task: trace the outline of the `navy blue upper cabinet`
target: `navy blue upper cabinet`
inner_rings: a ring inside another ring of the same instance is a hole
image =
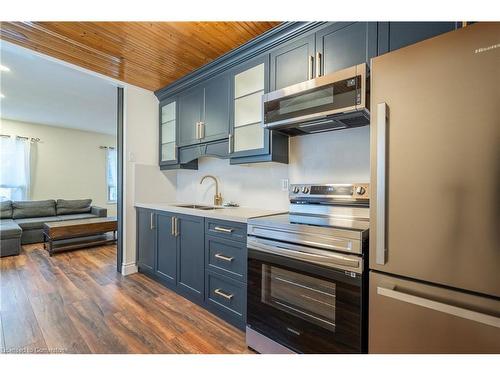
[[[280,134],[274,134],[270,131],[262,127],[262,94],[269,92],[269,55],[265,54],[238,66],[231,71],[230,78],[231,85],[230,96],[230,126],[229,145],[230,163],[235,164],[267,161],[288,162],[288,138]]]
[[[179,103],[177,95],[161,100],[159,107],[159,161],[160,169],[166,170],[169,169],[198,169],[197,160],[185,162],[180,160],[179,145],[179,129],[189,129],[189,127],[179,128]],[[189,103],[192,102],[192,97],[189,92],[183,99],[183,110],[184,112],[183,119],[186,120],[186,116],[190,117],[189,107]],[[190,136],[184,132],[184,140]]]
[[[374,22],[358,22],[354,23],[346,22],[337,22],[330,26],[319,30],[316,34],[316,45],[315,64],[317,76],[323,75],[362,63],[369,63],[371,58],[377,55],[377,24]]]
[[[181,215],[176,215],[176,229],[178,244],[177,280],[179,291],[190,296],[192,298],[199,301],[203,301],[204,297],[204,217]]]
[[[229,112],[230,92],[229,74],[222,74],[208,81],[204,88],[204,114],[201,127],[200,142],[206,142],[220,140],[228,137],[229,129]]]
[[[270,90],[273,91],[313,78],[315,74],[314,56],[315,52],[315,35],[313,34],[307,36],[286,44],[286,45],[271,52],[271,81]]]
[[[222,74],[213,78],[202,84],[196,86],[179,95],[178,101],[179,103],[179,145],[180,147],[223,139],[228,137],[229,127],[229,78],[227,74]]]
[[[377,22],[336,22],[320,29],[315,33],[293,41],[271,52],[271,91],[275,90],[355,65],[362,63],[369,63],[371,57],[377,56]]]
[[[288,163],[288,138],[277,132],[272,132],[262,127],[262,94],[273,91],[361,63],[370,63],[370,58],[458,28],[459,24],[454,22],[291,22],[284,23],[263,36],[259,37],[156,92],[161,101],[160,136],[159,148],[160,168],[165,169],[183,168],[197,169],[198,156],[209,155],[226,158],[229,153],[230,164],[252,163],[270,161]]]
[[[179,147],[195,144],[200,142],[199,137],[199,125],[201,121],[203,113],[203,99],[204,93],[201,87],[196,86],[179,95],[178,100],[178,115],[179,137]]]
[[[177,130],[177,102],[175,97],[164,100],[160,102],[160,112],[159,117],[160,121],[159,126],[160,126],[159,141],[159,160],[160,166],[165,165],[172,165],[178,163]]]
[[[172,285],[176,285],[177,273],[177,238],[175,235],[175,223],[174,215],[169,213],[162,212],[157,214],[157,240],[156,263],[156,275],[161,278],[166,282]]]
[[[460,23],[454,22],[380,22],[378,28],[378,54],[381,54],[392,51],[418,42],[456,29],[460,27]]]

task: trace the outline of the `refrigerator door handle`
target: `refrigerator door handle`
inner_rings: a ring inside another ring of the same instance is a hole
[[[410,294],[397,291],[393,288],[377,287],[377,294],[404,302],[430,309],[465,319],[471,320],[480,323],[498,328],[500,328],[500,318],[495,316],[490,315],[467,309],[429,299],[420,297]]]
[[[386,151],[387,112],[387,103],[379,103],[377,106],[377,126],[376,137],[377,143],[376,186],[376,256],[375,258],[376,264],[383,265],[386,263],[387,253],[385,237],[386,233]]]

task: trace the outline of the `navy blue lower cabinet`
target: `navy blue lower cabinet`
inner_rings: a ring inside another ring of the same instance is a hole
[[[156,266],[155,271],[156,275],[171,286],[175,286],[177,278],[177,238],[175,234],[175,218],[174,214],[168,213],[157,213],[157,238],[156,261]]]
[[[226,321],[241,329],[245,329],[246,321],[247,256],[247,247],[246,243],[247,233],[247,224],[207,218],[205,222],[205,302],[208,309]]]
[[[177,287],[181,293],[188,296],[196,301],[203,302],[204,296],[204,237],[204,217],[181,215],[176,214],[175,230],[177,238]]]
[[[247,235],[247,223],[240,223],[223,220],[207,218],[205,221],[205,229],[207,235],[214,236],[231,240],[246,243]]]
[[[207,309],[240,329],[244,329],[246,322],[246,271],[247,265],[246,224],[181,214],[137,208],[137,260],[140,272],[152,278],[175,292]]]
[[[153,210],[138,208],[136,209],[137,223],[137,236],[136,259],[138,268],[148,272],[154,272],[155,264],[156,238],[156,215]]]
[[[204,239],[205,227],[203,217],[141,209],[137,208],[137,215],[137,260],[139,271],[153,278],[160,283],[196,303],[204,306],[205,272],[205,263],[204,259],[205,249]]]
[[[208,235],[206,235],[205,242],[205,264],[207,271],[212,271],[229,277],[241,282],[246,283],[247,263],[247,247],[245,242],[239,242]]]
[[[230,278],[211,271],[206,271],[206,285],[205,298],[208,309],[228,322],[241,329],[245,329],[246,321],[246,284],[234,280]]]

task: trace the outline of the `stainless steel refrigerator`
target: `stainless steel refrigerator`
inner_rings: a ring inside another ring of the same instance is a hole
[[[370,246],[369,353],[500,353],[500,23],[478,23],[372,59],[371,74],[371,182]]]

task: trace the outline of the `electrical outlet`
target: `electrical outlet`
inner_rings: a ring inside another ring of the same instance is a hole
[[[289,180],[287,179],[281,179],[281,190],[284,191],[288,191],[289,187]]]

